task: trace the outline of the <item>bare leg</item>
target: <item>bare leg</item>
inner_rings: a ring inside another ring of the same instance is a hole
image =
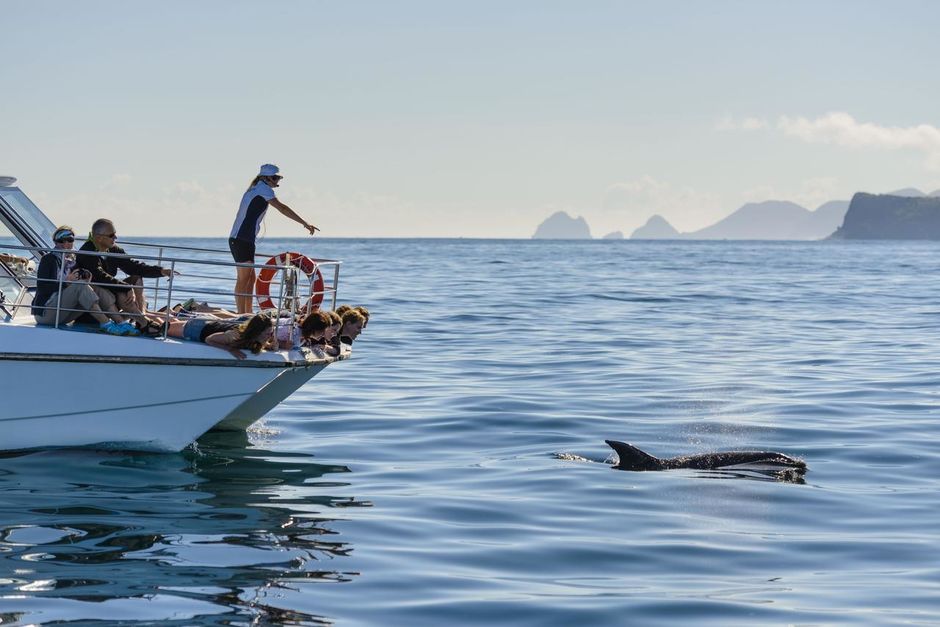
[[[103,312],[114,321],[118,323],[124,322],[127,318],[119,313],[115,293],[107,288],[99,286],[92,286],[95,293],[98,297],[98,303]]]
[[[237,313],[253,313],[253,298],[255,278],[255,269],[252,267],[237,267],[237,278],[235,288],[235,300]]]
[[[150,321],[143,313],[140,309],[137,303],[134,289],[127,290],[115,293],[118,308],[136,321],[142,327],[147,325]]]
[[[136,279],[130,284],[135,286],[132,291],[134,292],[136,302],[142,314],[146,315],[147,311],[147,304],[144,295],[143,282],[141,277],[137,276],[133,277],[129,277],[124,282],[130,282],[129,279]]]

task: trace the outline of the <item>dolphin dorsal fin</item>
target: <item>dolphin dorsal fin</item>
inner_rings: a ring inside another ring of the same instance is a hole
[[[660,459],[656,458],[633,446],[624,442],[609,440],[604,440],[617,454],[619,458],[617,468],[632,470],[654,470],[662,468],[663,463]]]

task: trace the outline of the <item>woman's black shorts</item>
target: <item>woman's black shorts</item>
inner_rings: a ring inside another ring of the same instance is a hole
[[[228,238],[229,245],[234,261],[238,263],[253,263],[255,255],[255,243],[244,240],[233,238]]]

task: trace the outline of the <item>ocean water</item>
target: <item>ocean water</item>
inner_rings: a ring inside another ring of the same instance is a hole
[[[350,361],[331,365],[246,434],[209,434],[182,454],[48,451],[0,455],[0,624],[574,625],[940,624],[940,387],[940,244],[920,242],[591,242],[323,239],[312,250],[317,256],[343,259],[339,301],[366,305],[374,314]],[[605,439],[625,440],[659,457],[729,449],[774,449],[802,458],[810,468],[800,483],[748,471],[614,471]],[[310,240],[268,240],[265,249],[299,249]]]

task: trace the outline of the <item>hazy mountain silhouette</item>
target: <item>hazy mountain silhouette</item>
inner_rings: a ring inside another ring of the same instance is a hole
[[[558,211],[541,223],[537,228],[532,239],[591,239],[591,235],[589,227],[583,217],[573,218],[563,211]]]
[[[829,237],[870,238],[932,239],[931,203],[904,205],[897,200],[875,203],[885,215],[879,218],[873,213],[866,213],[867,230],[855,231],[855,220],[849,222],[849,230],[841,234],[850,204],[848,200],[828,201],[812,211],[788,201],[769,201],[746,204],[713,225],[693,232],[679,233],[663,216],[655,215],[631,234],[631,239],[672,239],[787,240],[815,240]],[[584,217],[573,218],[564,211],[558,211],[541,223],[532,237],[536,239],[591,239],[590,229]],[[882,196],[862,195],[872,197],[931,201],[940,197],[940,188],[927,195],[915,188],[905,188]],[[619,239],[624,236],[620,231],[604,235],[604,239]],[[899,214],[901,205],[913,212],[913,217]],[[911,231],[916,223],[928,230],[919,234]],[[865,212],[870,212],[870,204],[865,204]]]
[[[842,225],[830,236],[834,239],[893,239],[940,240],[940,197],[919,196],[875,195],[860,192],[854,195]]]
[[[774,240],[812,240],[826,238],[841,222],[849,203],[845,201],[831,201],[822,205],[815,211],[811,211],[797,204],[786,201],[766,201],[758,203],[748,203],[713,225],[697,231],[682,234],[683,239],[739,239]]]
[[[662,217],[658,215],[654,215],[647,221],[645,225],[635,230],[631,235],[631,239],[676,239],[681,237],[680,233]]]
[[[820,206],[814,211],[810,212],[806,225],[807,231],[815,234],[808,239],[823,239],[828,236],[820,234],[830,232],[835,224],[837,228],[842,222],[850,204],[850,201],[842,200],[836,200],[827,202]]]
[[[925,193],[916,188],[905,188],[884,194],[888,196],[905,197],[924,197],[927,195]]]

